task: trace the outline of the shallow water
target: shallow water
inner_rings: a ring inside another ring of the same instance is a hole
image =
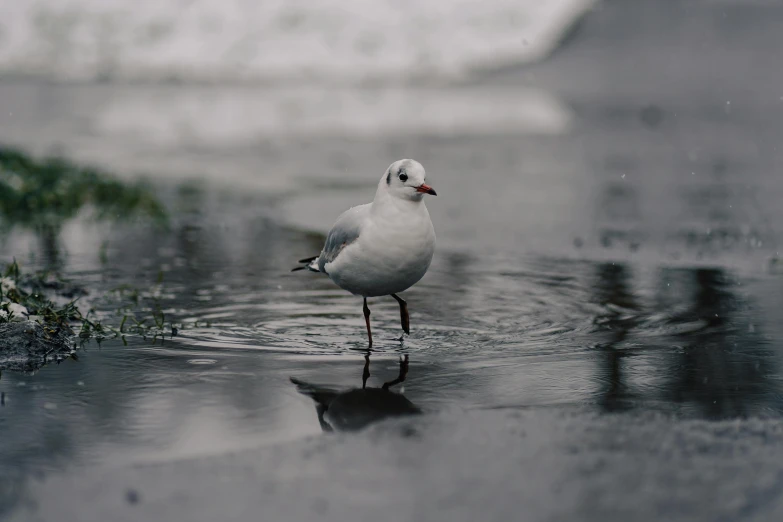
[[[268,508],[272,520],[339,520],[394,519],[507,520],[525,512],[533,520],[591,519],[774,519],[783,512],[781,470],[783,254],[783,192],[779,95],[764,78],[775,74],[776,53],[753,39],[734,38],[735,57],[753,56],[757,67],[735,75],[701,66],[729,36],[704,29],[703,19],[721,21],[722,8],[682,3],[668,45],[693,53],[678,57],[652,42],[656,7],[607,9],[588,19],[571,44],[534,70],[533,85],[558,95],[549,116],[566,107],[568,126],[530,125],[523,109],[504,122],[496,110],[500,130],[471,133],[458,89],[443,127],[406,134],[395,127],[364,135],[360,123],[345,122],[338,137],[299,130],[280,136],[199,121],[192,100],[229,100],[227,114],[253,106],[253,90],[238,97],[232,88],[95,85],[71,87],[0,83],[0,102],[17,114],[13,130],[0,127],[0,138],[18,139],[39,151],[58,144],[77,157],[161,174],[161,195],[176,213],[171,232],[77,220],[61,236],[66,274],[91,289],[84,301],[107,315],[123,301],[103,293],[126,283],[142,290],[142,308],[160,307],[179,332],[160,341],[136,337],[85,346],[79,357],[28,375],[2,373],[0,417],[0,512],[16,507],[16,519],[245,520]],[[412,335],[400,343],[397,305],[391,298],[370,301],[376,342],[370,358],[371,387],[397,377],[399,355],[409,355],[409,374],[398,390],[428,414],[418,419],[384,422],[358,434],[323,436],[313,402],[297,392],[289,377],[342,389],[361,386],[366,342],[360,301],[315,274],[288,272],[297,259],[318,253],[326,229],[345,207],[369,200],[385,165],[402,156],[422,161],[439,196],[427,201],[439,238],[432,270],[406,296],[411,312]],[[17,230],[4,240],[4,255],[32,268],[43,263],[36,239]],[[513,71],[469,88],[472,98],[512,92],[526,76]],[[630,20],[645,20],[632,51],[596,35],[613,33]],[[641,46],[649,63],[669,63],[666,76],[654,67],[627,67]],[[780,13],[762,2],[746,16],[761,23]],[[177,190],[172,178],[201,173],[207,180]],[[143,107],[146,99],[154,110],[128,120],[122,107]],[[214,128],[231,130],[229,143],[211,139]],[[420,91],[401,91],[404,104],[419,98]],[[674,77],[684,89],[664,88]],[[531,99],[520,89],[520,106]]]
[[[328,280],[313,274],[287,272],[292,261],[316,249],[321,237],[296,230],[259,215],[259,202],[228,200],[213,208],[206,203],[201,217],[191,216],[169,234],[154,234],[144,229],[117,231],[120,242],[110,244],[106,268],[91,256],[70,256],[71,276],[90,283],[93,294],[128,282],[152,290],[163,270],[163,285],[141,302],[141,307],[161,306],[168,320],[181,325],[177,336],[154,342],[129,336],[127,347],[117,340],[85,347],[77,360],[46,367],[33,376],[4,372],[0,387],[5,395],[0,427],[4,439],[0,459],[11,472],[2,474],[3,505],[15,504],[26,480],[73,467],[110,467],[171,462],[303,439],[321,432],[313,402],[297,393],[289,377],[345,389],[360,386],[366,345],[360,300],[333,287]],[[396,377],[398,355],[409,354],[411,367],[403,387],[406,397],[429,413],[463,417],[466,411],[495,409],[587,415],[601,413],[646,414],[654,412],[685,419],[780,418],[783,408],[780,389],[782,276],[763,270],[591,259],[587,248],[571,247],[571,255],[558,256],[440,249],[428,276],[406,295],[412,314],[412,335],[400,343],[397,306],[392,299],[371,301],[376,341],[371,357],[369,385],[377,386]],[[93,305],[108,312],[121,304],[118,300],[94,298]],[[68,232],[78,238],[79,226]]]

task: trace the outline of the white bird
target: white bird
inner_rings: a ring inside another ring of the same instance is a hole
[[[396,295],[417,283],[427,273],[435,250],[435,232],[428,212],[423,200],[425,194],[437,195],[434,189],[425,183],[425,170],[421,164],[411,159],[402,159],[391,164],[380,180],[373,202],[354,207],[341,214],[328,234],[325,244],[319,256],[301,260],[305,265],[292,269],[295,271],[305,269],[326,274],[340,287],[363,298],[363,308],[370,348],[372,339],[367,298],[390,295],[399,303],[403,331],[409,334],[409,316],[406,301]]]

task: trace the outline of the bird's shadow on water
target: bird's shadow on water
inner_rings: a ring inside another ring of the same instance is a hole
[[[386,382],[379,388],[367,387],[367,381],[370,376],[370,351],[365,354],[365,363],[363,368],[361,388],[353,388],[342,391],[331,387],[311,384],[292,377],[290,379],[300,393],[311,398],[315,403],[319,423],[324,432],[345,431],[355,431],[360,430],[373,423],[389,418],[420,414],[421,410],[403,395],[390,389],[406,380],[409,366],[408,354],[400,359],[399,372],[396,378]]]

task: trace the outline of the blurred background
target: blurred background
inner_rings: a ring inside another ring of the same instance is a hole
[[[32,370],[1,358],[0,511],[20,520],[76,519],[251,519],[262,504],[273,520],[476,520],[506,520],[524,511],[533,520],[578,519],[772,519],[783,513],[780,418],[783,333],[783,150],[782,4],[776,0],[500,0],[470,1],[30,0],[0,3],[0,183],[0,263],[16,259],[25,270],[52,270],[80,287],[81,303],[109,324],[120,324],[126,294],[135,292],[136,314],[161,313],[165,341],[137,334],[85,345],[76,359]],[[388,164],[405,156],[422,162],[439,197],[426,200],[439,241],[430,273],[407,294],[413,335],[398,343],[396,302],[376,299],[372,317],[380,339],[371,356],[372,387],[395,378],[400,354],[411,357],[404,395],[428,414],[422,421],[388,422],[345,438],[324,437],[314,404],[288,381],[290,377],[343,389],[360,386],[366,345],[359,301],[315,274],[289,273],[297,259],[317,254],[333,221],[347,207],[369,201]],[[104,174],[117,182],[109,199],[90,190]]]

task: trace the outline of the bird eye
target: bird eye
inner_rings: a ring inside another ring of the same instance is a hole
[[[407,181],[408,177],[408,176],[405,172],[399,174],[399,179],[404,182]]]

